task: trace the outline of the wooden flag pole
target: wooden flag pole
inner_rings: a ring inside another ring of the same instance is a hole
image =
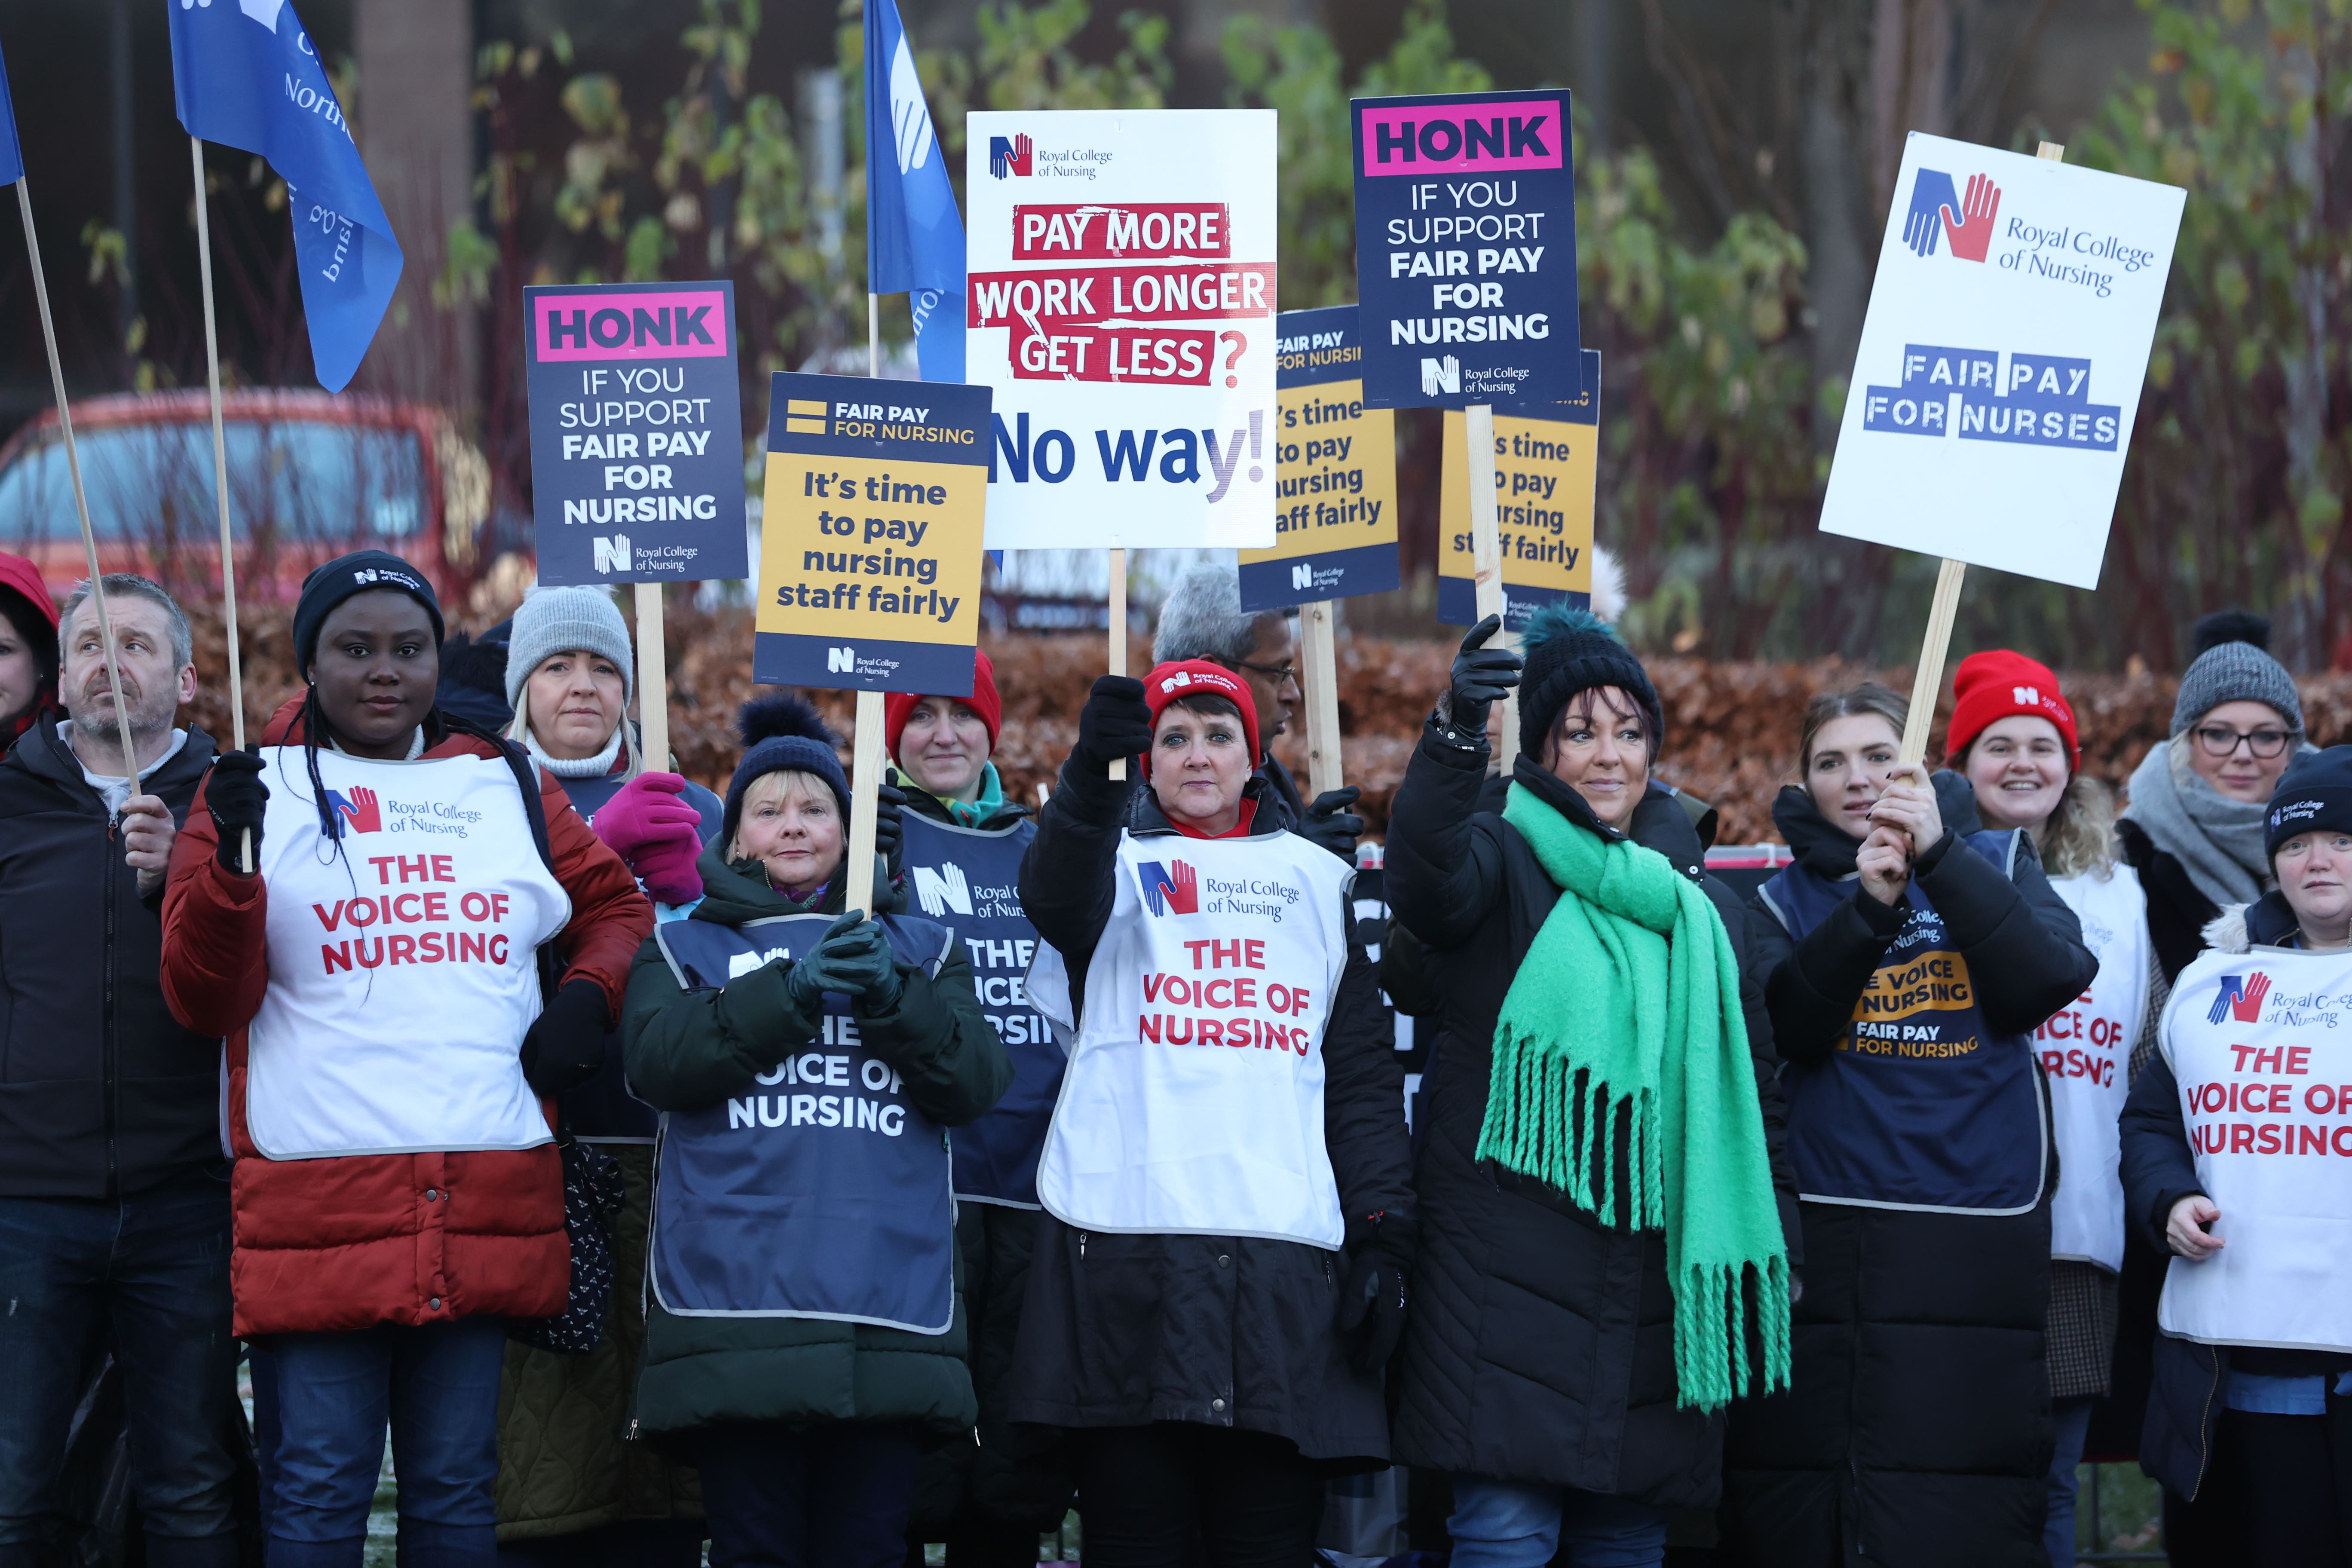
[[[1310,799],[1343,786],[1343,772],[1337,689],[1334,605],[1329,601],[1316,601],[1300,605],[1298,666],[1304,700]]]
[[[207,191],[201,138],[190,136],[199,244],[200,273],[215,477],[216,506],[219,523],[225,631],[229,675],[233,749],[243,750],[246,742],[233,543],[226,468],[226,447],[213,276],[210,257]],[[242,836],[240,863],[243,873],[251,874],[254,869],[252,835],[248,829]]]
[[[1121,677],[1128,676],[1128,552],[1122,547],[1108,550],[1108,674]],[[1122,757],[1109,762],[1108,776],[1114,781],[1124,781],[1128,776],[1128,762]]]
[[[94,605],[117,721],[118,736],[132,795],[139,794],[140,765],[136,755],[127,699],[120,673],[118,651],[111,626],[69,408],[26,181],[20,176],[16,186],[66,457],[84,546],[91,601]]]
[[[1924,763],[1941,689],[1943,671],[1966,571],[1966,563],[1946,557],[1942,562],[1918,661],[1898,760],[1906,764]],[[2064,144],[2042,142],[2035,155],[2044,161],[2063,162]]]
[[[662,772],[672,771],[667,708],[667,689],[663,584],[657,582],[640,582],[634,584],[637,646],[637,685],[640,712],[641,748],[646,771]]]
[[[1467,480],[1473,535],[1473,577],[1475,616],[1481,620],[1491,615],[1507,619],[1506,596],[1502,578],[1496,501],[1493,413],[1491,405],[1472,405],[1465,410]],[[1503,700],[1502,759],[1507,777],[1518,734],[1517,691],[1515,688]],[[1505,626],[1502,645],[1516,647],[1518,638]]]
[[[884,760],[885,697],[881,692],[862,690],[856,693],[853,747],[851,824],[846,858],[845,910],[873,913],[876,840],[878,813],[878,790]],[[868,292],[869,378],[880,379],[879,321],[879,295]]]

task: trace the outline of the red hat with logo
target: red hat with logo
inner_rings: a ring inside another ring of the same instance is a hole
[[[1144,679],[1146,702],[1155,729],[1164,710],[1172,702],[1189,696],[1218,696],[1233,700],[1240,712],[1252,767],[1261,754],[1257,715],[1249,688],[1244,678],[1212,661],[1198,659],[1160,664]],[[1144,755],[1145,769],[1149,773],[1150,752]]]
[[[968,696],[935,693],[964,703],[984,722],[992,753],[998,744],[1003,704],[993,677],[992,662],[985,652],[976,652],[973,686]],[[902,732],[917,705],[926,700],[924,695],[891,692],[885,700],[885,737],[889,756],[897,758]]]
[[[1990,725],[2006,717],[2023,715],[2044,719],[2056,727],[2066,747],[2070,772],[2080,768],[2081,755],[2074,714],[2062,692],[2056,675],[2042,664],[2012,650],[1998,649],[1972,654],[1958,665],[1954,680],[1956,705],[1945,742],[1947,759],[1959,757]]]

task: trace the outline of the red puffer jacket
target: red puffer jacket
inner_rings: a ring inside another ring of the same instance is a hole
[[[162,980],[171,1011],[191,1029],[227,1037],[229,1131],[233,1152],[235,1331],[240,1335],[357,1330],[381,1322],[415,1325],[481,1314],[542,1318],[564,1308],[569,1275],[559,1153],[551,1144],[526,1150],[371,1155],[277,1161],[257,1154],[244,1121],[247,1030],[268,988],[267,889],[261,878],[229,875],[216,861],[217,835],[200,788],[175,844],[163,910]],[[618,1018],[631,961],[652,928],[652,910],[622,861],[592,833],[551,775],[541,778],[554,874],[571,899],[572,916],[556,940],[568,979],[590,978],[604,989],[612,1017]],[[263,734],[263,745],[299,743],[299,700],[280,708]],[[446,732],[424,756],[496,755],[486,742]]]

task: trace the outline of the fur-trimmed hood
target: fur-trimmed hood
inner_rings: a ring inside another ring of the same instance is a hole
[[[2244,954],[2255,946],[2284,946],[2296,932],[2299,922],[2281,892],[2273,891],[2253,902],[2223,906],[2221,912],[2202,928],[2201,936],[2207,949],[2231,954]]]

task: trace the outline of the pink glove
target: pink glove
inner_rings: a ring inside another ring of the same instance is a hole
[[[677,773],[647,772],[630,779],[595,816],[593,829],[626,864],[656,900],[672,905],[692,902],[704,891],[696,863],[701,849],[701,816],[680,796],[687,782]]]

